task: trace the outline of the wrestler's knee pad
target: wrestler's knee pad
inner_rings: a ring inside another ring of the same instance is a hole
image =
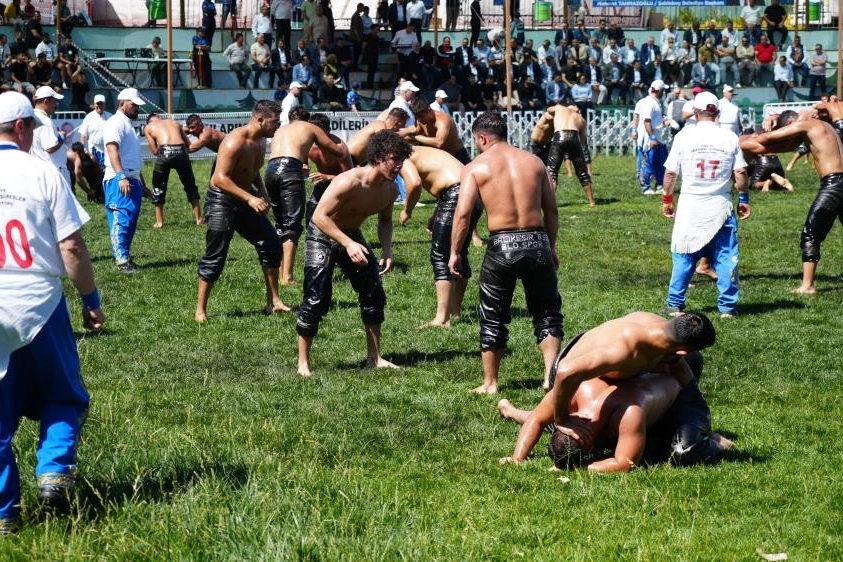
[[[493,349],[505,349],[508,341],[508,327],[504,324],[490,324],[481,322],[480,327],[480,347],[482,351]]]
[[[386,303],[386,296],[382,285],[378,280],[371,288],[368,292],[360,294],[360,305],[362,322],[366,325],[375,325],[382,324],[385,316],[384,311]]]
[[[820,242],[815,238],[813,230],[806,224],[803,228],[801,233],[800,242],[803,262],[818,262],[820,259]]]
[[[723,456],[723,449],[714,440],[708,432],[701,431],[699,427],[689,426],[680,426],[672,440],[670,454],[670,462],[677,466],[689,466],[698,464],[718,462]]]
[[[282,254],[281,244],[274,232],[270,230],[271,234],[266,236],[261,239],[254,242],[254,246],[258,256],[259,261],[262,267],[267,268],[276,268],[280,266]]]
[[[158,206],[162,206],[165,204],[166,200],[167,187],[166,183],[161,183],[157,182],[153,178],[153,183],[151,191],[151,195],[150,200],[152,204]]]

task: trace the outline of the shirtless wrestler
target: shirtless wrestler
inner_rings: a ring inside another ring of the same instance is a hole
[[[103,170],[93,156],[84,150],[84,145],[80,142],[74,142],[69,150],[67,150],[67,164],[68,168],[71,172],[71,179],[75,181],[86,194],[89,201],[95,201],[99,203],[104,203],[104,191],[102,186],[104,175]],[[72,183],[70,187],[74,187]]]
[[[519,463],[525,460],[544,431],[550,431],[551,437],[548,449],[556,468],[568,468],[593,455],[595,451],[608,448],[615,450],[612,456],[588,464],[588,470],[599,472],[627,472],[645,457],[655,460],[667,457],[675,465],[684,466],[721,460],[724,451],[732,446],[732,442],[711,431],[711,412],[695,380],[683,388],[676,377],[666,372],[646,372],[624,381],[611,381],[601,377],[588,380],[579,386],[570,404],[568,414],[559,425],[555,424],[553,408],[548,395],[533,411],[520,410],[504,399],[498,402],[498,410],[503,417],[521,424],[512,456],[501,458],[500,463]],[[579,442],[564,431],[569,429],[581,437]],[[696,354],[700,370],[702,355]],[[685,364],[672,367],[688,369]]]
[[[367,147],[372,136],[379,131],[386,130],[397,132],[404,128],[409,117],[406,111],[400,108],[394,108],[384,112],[383,120],[379,119],[374,120],[365,127],[356,133],[348,142],[348,148],[355,166],[365,164],[367,157]]]
[[[203,148],[207,148],[215,153],[219,151],[219,147],[225,137],[225,133],[215,128],[205,126],[200,116],[192,114],[186,119],[186,124],[184,129],[187,134],[194,136],[196,140],[192,142],[189,147],[189,152],[193,153]]]
[[[266,138],[272,138],[279,125],[279,106],[272,101],[263,100],[256,103],[249,122],[228,134],[219,146],[217,163],[206,198],[205,213],[207,222],[206,253],[200,260],[198,269],[199,287],[195,321],[203,322],[207,321],[207,304],[214,284],[222,273],[231,240],[235,231],[252,243],[256,250],[263,270],[266,289],[266,313],[289,312],[290,308],[283,303],[278,292],[278,273],[281,256],[280,244],[276,232],[266,215],[269,210],[268,196],[260,173],[266,152]]]
[[[304,377],[312,374],[310,355],[312,344],[322,318],[327,313],[331,303],[333,271],[338,264],[358,294],[367,343],[366,368],[398,368],[381,356],[380,343],[386,297],[380,277],[392,269],[392,210],[398,191],[395,180],[412,147],[394,132],[380,131],[371,137],[367,156],[369,161],[367,166],[350,170],[339,175],[333,180],[317,205],[306,233],[304,295],[297,319],[298,347],[298,373]],[[378,215],[378,235],[382,250],[381,260],[377,259],[363,237],[360,227],[364,220],[371,215]]]
[[[586,149],[587,145],[586,124],[577,107],[569,107],[557,105],[553,115],[553,123],[554,131],[548,153],[546,164],[552,181],[556,186],[559,169],[566,154],[573,164],[575,172],[586,194],[590,208],[595,205],[592,190],[591,177],[587,168]]]
[[[150,151],[156,158],[152,178],[152,195],[151,200],[155,209],[156,221],[153,228],[162,228],[164,223],[163,209],[165,204],[169,177],[171,170],[175,169],[182,184],[193,212],[195,223],[199,225],[204,223],[199,206],[200,197],[188,153],[189,141],[181,126],[177,121],[165,118],[158,114],[150,113],[147,118],[144,134],[148,142]]]
[[[302,220],[304,216],[306,199],[305,186],[305,170],[309,171],[308,162],[308,153],[315,143],[325,154],[342,159],[347,153],[347,147],[340,139],[333,140],[319,127],[309,122],[310,115],[302,106],[291,109],[289,115],[290,123],[279,128],[272,140],[270,157],[265,175],[266,188],[269,195],[278,235],[282,245],[282,259],[280,282],[286,285],[294,284],[293,271],[297,246],[303,230]]]
[[[801,246],[803,266],[801,285],[793,292],[804,294],[813,294],[817,291],[815,286],[817,265],[820,259],[820,247],[837,218],[843,220],[843,146],[834,127],[821,120],[799,115],[793,111],[784,111],[779,116],[773,131],[741,138],[741,147],[745,152],[759,154],[794,151],[801,142],[807,143],[813,157],[815,167],[821,179],[819,191],[810,208],[801,233]]]
[[[554,408],[554,419],[560,424],[568,414],[570,401],[581,383],[600,376],[613,380],[626,379],[644,372],[669,372],[681,376],[686,370],[669,368],[686,363],[683,358],[694,351],[700,351],[714,344],[716,335],[709,319],[703,314],[692,312],[668,320],[658,315],[646,312],[635,312],[619,318],[607,321],[576,338],[561,352],[554,363],[555,381],[550,392],[542,404]],[[693,381],[686,376],[678,381],[684,386]],[[576,432],[569,432],[576,439]]]
[[[409,105],[416,119],[415,129],[409,128],[408,132],[401,134],[409,141],[419,145],[440,149],[452,155],[464,165],[470,162],[470,156],[459,135],[455,122],[451,116],[443,112],[434,111],[425,99],[417,96]]]
[[[311,220],[315,209],[325,190],[333,179],[338,175],[354,167],[346,148],[346,154],[341,157],[332,156],[324,151],[315,143],[308,152],[308,157],[315,165],[317,171],[310,174],[309,178],[313,183],[313,190],[306,206],[305,221],[307,226]],[[335,143],[345,145],[344,141],[330,132],[330,119],[323,113],[314,113],[310,115],[309,121],[323,130],[331,139]]]
[[[471,271],[468,261],[468,240],[464,242],[460,252],[462,256],[463,272],[460,277],[453,277],[448,268],[453,218],[460,189],[460,181],[463,165],[453,156],[437,148],[416,146],[402,168],[401,174],[407,190],[405,206],[400,215],[399,224],[404,226],[410,218],[423,188],[438,200],[433,214],[430,259],[434,274],[437,302],[436,316],[432,321],[422,324],[419,328],[438,327],[449,327],[452,318],[459,317],[464,294]],[[469,226],[473,231],[483,209],[478,200],[472,212]]]
[[[472,126],[474,141],[481,154],[462,170],[460,194],[453,221],[449,269],[453,275],[462,275],[463,258],[459,251],[469,231],[470,219],[478,196],[486,208],[488,227],[490,234],[480,276],[480,343],[484,377],[484,383],[472,391],[479,393],[497,393],[499,368],[508,338],[507,324],[511,321],[511,303],[516,281],[521,278],[528,308],[533,320],[534,335],[543,355],[545,386],[554,360],[558,352],[563,333],[562,326],[561,299],[557,286],[558,259],[555,250],[558,228],[558,211],[554,192],[545,166],[536,156],[507,144],[507,119],[495,111],[488,111],[477,117]]]

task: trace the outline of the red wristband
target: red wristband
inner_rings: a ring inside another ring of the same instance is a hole
[[[674,198],[672,194],[670,195],[664,195],[662,196],[662,200],[665,205],[673,204]]]

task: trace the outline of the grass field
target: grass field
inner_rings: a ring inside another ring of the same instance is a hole
[[[481,382],[478,341],[476,277],[470,282],[462,320],[449,330],[418,331],[415,326],[434,317],[435,303],[425,224],[433,205],[418,209],[408,227],[395,229],[396,270],[383,279],[388,298],[383,354],[405,370],[364,371],[365,341],[355,295],[347,281],[335,281],[335,305],[323,323],[313,349],[314,378],[297,377],[294,316],[264,316],[262,278],[252,247],[235,237],[225,272],[212,295],[207,325],[195,325],[196,264],[204,249],[204,227],[195,227],[175,176],[171,181],[166,229],[154,232],[152,207],[146,201],[133,250],[143,272],[127,278],[116,273],[109,255],[103,209],[87,204],[93,218],[85,230],[109,322],[100,336],[79,334],[79,349],[93,404],[80,447],[80,495],[85,508],[72,518],[46,519],[36,514],[33,473],[36,424],[24,421],[15,442],[24,484],[24,528],[19,535],[0,539],[0,560],[606,560],[762,560],[756,552],[788,554],[790,560],[843,560],[843,481],[840,422],[843,235],[837,225],[824,245],[816,296],[792,296],[800,271],[799,231],[818,184],[816,173],[801,165],[791,177],[797,193],[754,193],[751,218],[741,224],[741,298],[738,319],[716,319],[716,289],[711,281],[696,279],[688,307],[712,313],[719,341],[707,354],[701,386],[712,407],[714,428],[737,442],[722,465],[679,469],[664,465],[645,466],[625,475],[594,475],[580,469],[566,474],[550,473],[543,441],[532,460],[520,466],[500,466],[497,458],[511,454],[517,427],[498,418],[495,397],[470,395],[468,390]],[[590,210],[575,179],[565,179],[560,186],[559,280],[567,337],[633,310],[660,311],[670,275],[669,239],[672,223],[660,216],[660,199],[638,195],[630,158],[599,157],[595,160],[597,208]],[[541,399],[541,361],[520,289],[516,294],[509,350],[501,369],[502,396],[525,408]],[[300,288],[281,288],[285,302],[300,302]],[[477,272],[483,252],[472,248],[471,262]],[[197,178],[207,179],[208,163],[196,164]],[[371,243],[377,241],[372,221],[365,230]],[[72,298],[78,330],[79,299]]]

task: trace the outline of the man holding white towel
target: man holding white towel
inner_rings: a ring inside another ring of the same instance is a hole
[[[673,268],[665,313],[674,316],[682,314],[686,303],[686,291],[695,271],[696,262],[703,257],[707,257],[717,274],[718,308],[722,318],[735,317],[738,297],[738,257],[737,222],[731,197],[732,183],[739,193],[737,215],[743,220],[750,216],[746,163],[740,148],[738,138],[732,131],[718,127],[715,121],[718,115],[718,100],[714,94],[701,91],[692,102],[698,126],[680,132],[675,138],[665,165],[663,216],[675,219],[671,245]],[[678,208],[674,211],[673,192],[678,174],[682,175],[682,194]]]

